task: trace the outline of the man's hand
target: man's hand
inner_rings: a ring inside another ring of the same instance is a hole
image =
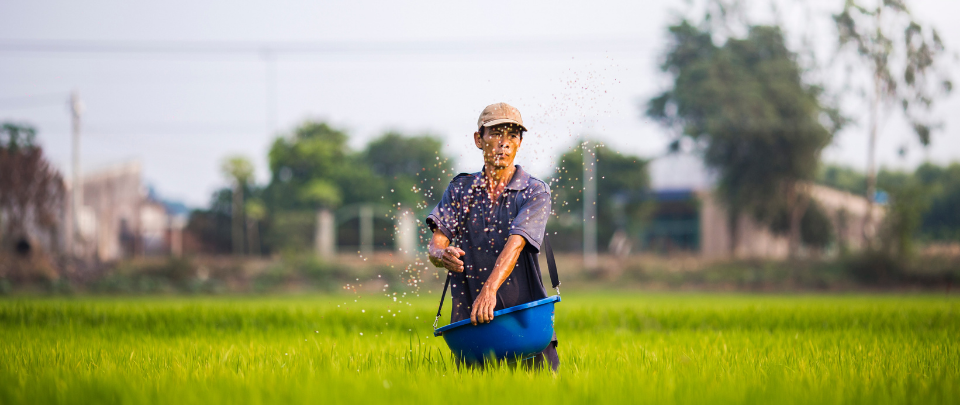
[[[464,268],[464,264],[460,259],[465,253],[462,249],[452,246],[448,246],[448,247],[431,252],[430,257],[431,262],[437,267],[443,267],[451,271],[458,272],[463,272]]]
[[[523,236],[517,235],[511,235],[508,239],[504,248],[498,257],[495,263],[494,268],[473,304],[471,315],[471,323],[475,325],[478,323],[486,323],[491,322],[494,318],[494,310],[497,304],[497,298],[496,293],[505,280],[509,277],[515,267],[520,254],[526,244],[526,240]]]
[[[464,268],[463,262],[459,259],[466,253],[461,249],[450,245],[450,240],[441,232],[435,228],[432,239],[428,247],[428,255],[431,263],[436,267],[442,267],[455,272],[463,272]]]
[[[494,290],[485,287],[481,289],[480,294],[474,302],[472,307],[471,318],[471,323],[476,326],[479,323],[490,323],[494,318],[494,310],[497,304],[496,294]]]

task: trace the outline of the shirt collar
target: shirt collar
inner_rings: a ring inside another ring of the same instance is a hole
[[[529,185],[531,177],[526,171],[524,171],[520,165],[515,165],[516,169],[515,173],[510,181],[505,187],[505,189],[519,191],[526,189]],[[477,179],[480,180],[485,176],[484,172],[481,168],[481,171],[477,173]]]

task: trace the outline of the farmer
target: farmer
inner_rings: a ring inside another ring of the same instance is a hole
[[[476,147],[482,151],[484,163],[482,170],[476,173],[457,175],[447,187],[440,201],[425,220],[434,234],[428,248],[431,264],[450,270],[451,297],[453,301],[451,323],[470,318],[472,324],[491,322],[494,317],[494,311],[548,297],[541,280],[538,256],[550,211],[550,189],[544,182],[532,176],[513,163],[526,131],[519,110],[505,103],[497,103],[485,107],[479,117],[477,130],[473,135]],[[555,372],[559,364],[555,337],[549,346],[525,364],[540,369],[545,360]]]

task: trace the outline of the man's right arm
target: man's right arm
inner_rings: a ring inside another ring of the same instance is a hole
[[[436,267],[445,268],[451,271],[458,272],[463,272],[463,263],[459,258],[466,253],[459,248],[454,246],[450,246],[450,239],[438,229],[434,229],[433,236],[429,245],[428,250],[430,261]]]

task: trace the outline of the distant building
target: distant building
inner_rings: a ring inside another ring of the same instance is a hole
[[[80,212],[77,230],[77,256],[102,261],[113,261],[136,256],[178,254],[180,250],[182,226],[183,221],[143,185],[140,162],[129,162],[85,175],[82,179],[83,207]],[[72,205],[68,199],[67,206],[68,214]],[[67,233],[73,227],[67,226]]]
[[[714,192],[715,177],[705,167],[698,157],[688,154],[672,154],[652,161],[649,166],[653,196],[657,203],[657,207],[648,225],[641,236],[641,241],[645,250],[664,252],[687,252],[707,258],[727,258],[732,255],[738,258],[785,258],[789,253],[787,236],[775,234],[747,214],[741,215],[738,219],[737,247],[732,247],[727,210],[718,200]],[[808,184],[808,190],[813,199],[823,208],[832,223],[837,242],[854,251],[864,246],[863,228],[868,210],[868,201],[863,197],[820,185]],[[876,229],[884,215],[884,208],[875,206],[872,221],[868,225]]]

